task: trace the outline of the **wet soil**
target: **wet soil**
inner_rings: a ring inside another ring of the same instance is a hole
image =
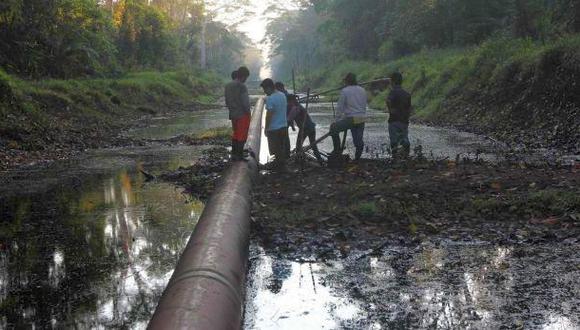
[[[415,159],[401,162],[369,160],[349,164],[342,169],[312,168],[287,174],[263,174],[254,192],[251,268],[249,277],[245,327],[253,329],[290,328],[299,324],[313,324],[320,328],[551,328],[575,329],[580,325],[580,285],[576,279],[580,276],[580,170],[577,166],[559,167],[531,167],[521,164],[492,164],[481,162],[432,161]]]
[[[145,128],[160,115],[175,116],[187,109],[194,109],[187,112],[197,111],[194,105],[187,105],[180,104],[154,110],[119,113],[114,121],[97,122],[78,120],[73,123],[67,123],[62,127],[46,127],[43,134],[28,137],[27,143],[34,147],[30,147],[12,140],[7,132],[0,132],[0,172],[24,166],[45,165],[54,161],[67,159],[77,156],[91,149],[129,147],[144,146],[153,141],[136,137],[130,137],[124,134],[127,130]]]
[[[208,200],[216,185],[221,177],[221,175],[229,164],[229,150],[223,146],[218,146],[203,151],[202,155],[196,163],[188,167],[181,167],[174,171],[163,173],[159,179],[170,182],[183,187],[185,192],[194,198],[204,201]],[[200,143],[203,141],[195,140]]]
[[[0,329],[25,328],[80,328],[145,329],[149,320],[204,206],[203,201],[193,198],[180,187],[159,179],[161,173],[190,167],[204,162],[202,152],[213,149],[208,145],[220,142],[220,127],[227,123],[227,112],[213,111],[185,112],[151,118],[123,133],[121,138],[131,141],[139,141],[139,145],[91,150],[69,159],[8,170],[0,174]]]

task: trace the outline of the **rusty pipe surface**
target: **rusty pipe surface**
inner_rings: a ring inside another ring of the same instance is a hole
[[[258,159],[253,158],[249,161],[234,162],[225,172],[220,182],[206,205],[197,225],[185,249],[148,325],[148,329],[240,329],[244,297],[244,287],[249,244],[251,193],[252,183],[258,172]],[[262,97],[254,108],[246,147],[259,157],[264,101]]]

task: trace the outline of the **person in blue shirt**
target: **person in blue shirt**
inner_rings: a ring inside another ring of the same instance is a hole
[[[275,156],[273,167],[278,170],[285,171],[286,167],[286,161],[290,153],[290,148],[288,134],[287,109],[287,100],[285,95],[276,89],[273,79],[264,79],[260,85],[267,96],[265,103],[267,113],[266,116],[266,134],[268,141],[270,154]]]

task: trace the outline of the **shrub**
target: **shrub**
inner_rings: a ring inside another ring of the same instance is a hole
[[[372,217],[376,215],[378,210],[376,204],[373,202],[365,202],[360,204],[355,207],[354,212],[360,216],[365,217]]]

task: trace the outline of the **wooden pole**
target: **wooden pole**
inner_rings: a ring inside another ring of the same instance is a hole
[[[342,86],[340,87],[328,90],[310,95],[309,98],[313,98],[321,96],[325,94],[341,90],[346,86]],[[375,83],[388,81],[389,82],[390,82],[390,78],[382,78],[374,80],[365,82],[363,82],[358,84],[359,86],[363,86]],[[301,102],[305,101],[305,98],[303,98],[298,100]]]
[[[297,94],[296,90],[295,77],[295,70],[296,69],[292,68],[292,78],[293,90],[293,94]]]
[[[307,96],[305,108],[305,112],[304,117],[302,121],[302,128],[299,127],[299,135],[298,137],[302,143],[301,144],[304,142],[303,139],[305,140],[304,135],[304,128],[306,120],[306,118],[308,115],[309,101],[310,91],[311,91],[309,87],[307,91]]]

